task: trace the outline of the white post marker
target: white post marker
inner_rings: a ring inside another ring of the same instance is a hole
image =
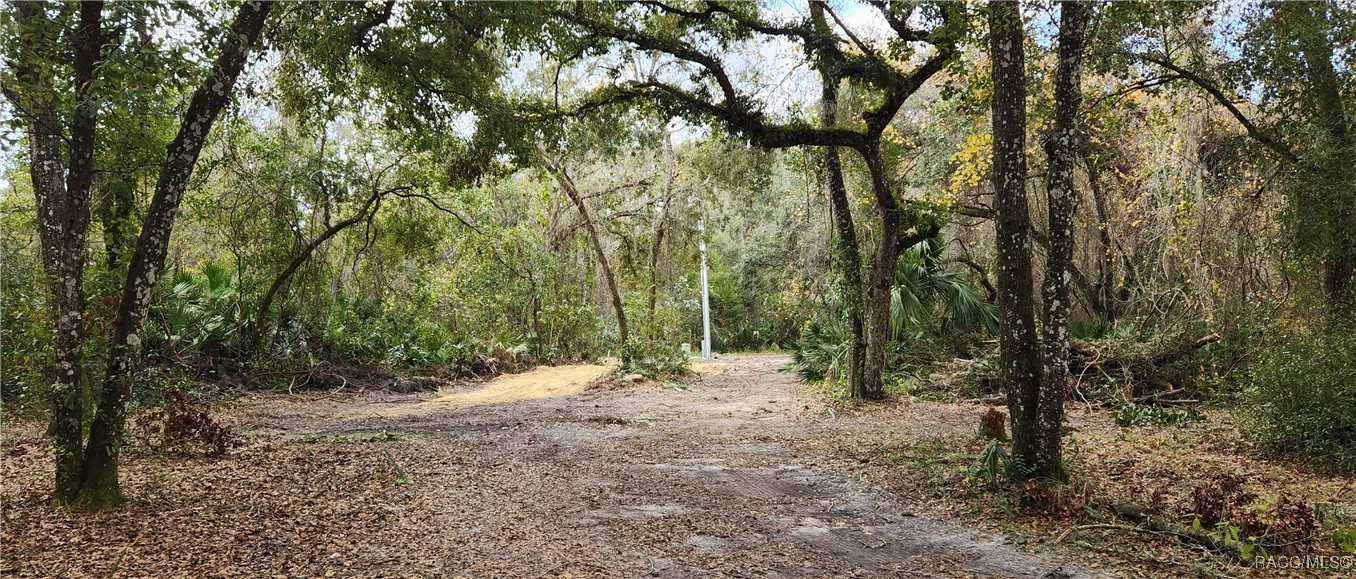
[[[699,220],[699,236],[701,298],[703,333],[701,353],[703,359],[711,360],[711,342],[708,281],[707,269],[704,220]]]

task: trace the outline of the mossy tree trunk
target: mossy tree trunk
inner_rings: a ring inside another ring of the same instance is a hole
[[[1064,479],[1061,449],[1061,436],[1068,385],[1068,325],[1071,308],[1070,283],[1073,278],[1074,226],[1078,197],[1075,187],[1075,161],[1079,139],[1079,110],[1082,103],[1081,74],[1089,9],[1079,1],[1061,1],[1056,73],[1054,80],[1054,110],[1053,127],[1045,138],[1044,147],[1047,157],[1046,187],[1049,230],[1049,244],[1042,294],[1044,304],[1043,329],[1044,366],[1038,408],[1036,414],[1039,457],[1034,457],[1034,475],[1052,479]]]
[[[1074,187],[1074,164],[1077,151],[1081,69],[1088,18],[1087,8],[1076,2],[1061,2],[1053,127],[1044,142],[1048,161],[1046,186],[1049,226],[1047,265],[1039,303],[1033,288],[1032,255],[1027,187],[1024,31],[1017,2],[993,1],[989,3],[991,67],[994,90],[992,98],[993,174],[999,317],[1000,375],[1007,393],[1013,433],[1013,455],[1020,469],[1015,474],[1023,478],[1064,479],[1061,440],[1067,384],[1068,328],[1074,242],[1074,219],[1077,197]],[[1042,303],[1042,334],[1037,333],[1036,304]]]
[[[47,433],[53,437],[56,466],[54,497],[58,503],[68,503],[78,495],[84,463],[83,436],[84,315],[86,304],[83,281],[90,216],[90,200],[98,105],[90,92],[103,41],[101,32],[102,2],[82,3],[73,42],[74,104],[64,132],[52,70],[59,60],[60,24],[49,17],[46,3],[24,1],[14,6],[20,41],[16,42],[15,85],[5,87],[6,97],[28,117],[29,170],[38,212],[38,230],[42,260],[46,275],[50,316],[53,322],[53,362],[48,371],[52,414]]]
[[[104,40],[101,2],[84,2],[79,6],[79,23],[72,38],[74,100],[69,119],[69,151],[62,151],[61,121],[52,75],[64,57],[59,51],[40,52],[58,45],[59,24],[50,19],[46,3],[20,3],[15,11],[19,35],[15,86],[6,86],[5,95],[29,117],[30,169],[38,205],[39,232],[49,285],[55,330],[51,426],[56,456],[54,502],[73,510],[90,511],[110,508],[123,502],[117,467],[133,373],[139,352],[140,330],[148,313],[157,275],[163,269],[177,209],[212,125],[227,103],[252,45],[258,40],[272,3],[248,1],[239,8],[211,70],[192,97],[176,138],[169,146],[149,209],[131,257],[110,340],[107,369],[96,393],[93,420],[84,436],[82,389],[85,297],[82,288],[90,215],[99,98],[94,94]]]
[[[1025,152],[1026,115],[1025,110],[1026,89],[1023,26],[1017,2],[993,0],[989,2],[990,54],[993,89],[991,104],[993,147],[992,176],[994,195],[998,303],[1000,378],[1006,391],[1012,423],[1013,454],[1024,469],[1033,469],[1054,457],[1041,445],[1049,439],[1041,435],[1037,412],[1041,389],[1041,352],[1035,317],[1029,211],[1026,191],[1027,167]]]
[[[841,271],[840,294],[850,333],[846,374],[849,393],[854,397],[863,397],[862,380],[865,355],[865,334],[862,274],[862,261],[843,172],[842,161],[837,147],[826,147],[824,151],[824,184],[831,208],[834,232],[833,255]],[[820,75],[822,87],[820,122],[823,128],[833,128],[837,123],[839,78],[829,70],[823,70]],[[811,9],[821,26],[826,26],[823,22],[823,7],[816,3],[811,5]]]

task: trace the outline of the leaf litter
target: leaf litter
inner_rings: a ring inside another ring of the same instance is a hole
[[[900,418],[887,411],[831,419],[782,368],[785,356],[727,357],[722,371],[706,373],[688,389],[653,387],[588,391],[576,381],[599,367],[535,371],[569,376],[563,389],[541,385],[542,374],[524,377],[530,395],[507,402],[496,394],[429,405],[448,393],[399,394],[368,392],[321,396],[251,395],[217,407],[214,414],[244,436],[244,443],[218,458],[177,457],[131,446],[122,469],[128,504],[107,513],[69,515],[48,506],[52,460],[39,423],[17,421],[4,426],[0,572],[23,577],[398,577],[874,576],[943,577],[996,576],[1104,576],[1063,548],[1027,553],[1002,536],[928,514],[839,457],[819,450],[832,442],[897,428]],[[421,408],[382,416],[366,408]]]

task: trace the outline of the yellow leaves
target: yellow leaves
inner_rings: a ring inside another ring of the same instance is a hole
[[[1183,198],[1177,205],[1175,209],[1176,226],[1179,232],[1179,236],[1184,236],[1186,230],[1190,229],[1195,224],[1191,214],[1192,205],[1189,199]]]
[[[967,136],[965,140],[957,151],[951,156],[951,160],[956,166],[951,178],[948,192],[952,195],[959,195],[964,189],[977,187],[987,176],[990,169],[991,159],[992,136],[988,133],[975,133]]]
[[[882,134],[882,140],[887,143],[901,146],[905,143],[903,136],[897,131],[893,125],[891,125],[886,127]]]

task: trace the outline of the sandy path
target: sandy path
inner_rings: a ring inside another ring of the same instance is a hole
[[[1063,567],[1072,576],[1096,576],[1054,558],[1018,553],[998,537],[919,517],[879,488],[859,484],[811,449],[818,440],[871,425],[824,419],[797,395],[793,375],[778,371],[789,360],[780,356],[744,356],[699,365],[700,377],[687,389],[654,387],[584,392],[578,381],[601,372],[594,366],[541,370],[473,390],[395,406],[357,424],[336,425],[341,431],[392,430],[418,433],[441,449],[440,456],[458,467],[455,473],[427,464],[406,467],[419,482],[421,498],[448,553],[441,563],[448,573],[469,575],[556,576],[999,576],[1040,577]]]
[[[130,503],[121,510],[95,517],[61,515],[44,506],[51,461],[39,436],[30,433],[0,459],[7,471],[0,569],[22,576],[421,577],[847,577],[1096,576],[1053,555],[1020,553],[998,537],[918,515],[884,489],[854,480],[854,466],[833,462],[821,448],[837,439],[912,427],[890,416],[830,418],[818,405],[799,397],[792,374],[778,372],[786,357],[750,355],[703,366],[699,379],[685,389],[649,386],[615,390],[580,390],[583,378],[600,370],[596,367],[543,370],[475,389],[422,395],[319,395],[310,399],[269,395],[242,400],[229,414],[238,429],[251,433],[250,444],[217,461],[171,460],[131,453],[123,471]]]

